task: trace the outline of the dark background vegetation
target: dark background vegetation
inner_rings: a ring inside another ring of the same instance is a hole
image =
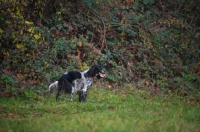
[[[58,1],[52,0],[1,0],[0,5],[0,90],[1,96],[15,96],[21,93],[29,94],[30,91],[35,91],[41,93],[48,89],[48,85],[59,77],[64,72],[70,70],[75,70],[82,71],[99,62],[106,67],[108,74],[107,78],[103,82],[103,87],[111,89],[122,89],[128,87],[147,90],[154,94],[162,93],[175,92],[186,97],[190,93],[199,92],[200,80],[200,0],[194,0],[117,0],[62,0]]]

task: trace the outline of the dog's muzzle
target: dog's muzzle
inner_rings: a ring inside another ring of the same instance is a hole
[[[101,70],[103,71],[99,72],[99,76],[103,78],[104,77],[106,77],[106,70]]]
[[[99,73],[100,77],[106,77],[106,73]]]

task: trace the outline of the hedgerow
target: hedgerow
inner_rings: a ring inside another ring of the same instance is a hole
[[[14,92],[18,91],[22,91],[28,88],[44,90],[46,90],[49,83],[57,79],[61,73],[70,70],[84,70],[88,68],[93,64],[100,63],[106,67],[108,75],[104,82],[113,89],[124,84],[129,84],[133,87],[147,90],[153,93],[172,91],[176,91],[184,95],[192,91],[198,90],[200,82],[199,76],[200,74],[199,46],[200,40],[200,24],[199,1],[195,0],[177,0],[173,1],[139,0],[134,1],[132,0],[117,1],[109,0],[90,0],[74,1],[70,0],[56,1],[50,0],[42,1],[40,0],[36,1],[16,0],[12,1],[6,0],[2,0],[0,6],[0,38],[1,40],[0,65],[1,78],[0,82],[2,95],[6,95],[11,90],[6,87],[14,87]]]

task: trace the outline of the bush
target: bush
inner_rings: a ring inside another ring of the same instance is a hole
[[[1,72],[5,69],[9,70],[12,74],[14,81],[20,83],[24,88],[35,86],[44,87],[44,84],[48,84],[57,78],[63,71],[74,70],[84,70],[94,64],[99,63],[104,64],[108,72],[108,76],[106,80],[110,85],[123,84],[128,84],[136,85],[136,88],[151,89],[162,89],[166,91],[169,89],[180,89],[175,84],[178,77],[185,82],[181,87],[192,87],[189,89],[197,89],[200,83],[199,78],[199,45],[199,28],[198,7],[199,1],[170,1],[164,2],[152,0],[150,1],[143,0],[129,1],[115,1],[99,0],[93,1],[89,0],[79,1],[36,1],[28,2],[24,0],[17,2],[12,2],[5,0],[1,2],[0,36],[1,42],[0,62]],[[7,83],[12,84],[12,80],[7,79]]]

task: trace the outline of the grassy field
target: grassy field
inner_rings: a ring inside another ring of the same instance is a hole
[[[64,96],[57,103],[55,100],[55,96],[43,97],[39,97],[36,99],[10,98],[0,98],[0,132],[58,132],[62,131],[79,132],[127,132],[133,131],[140,132],[200,132],[200,105],[197,103],[192,103],[181,97],[172,95],[168,96],[152,96],[143,91],[137,91],[129,89],[124,93],[114,92],[114,91],[91,89],[88,95],[87,103],[78,103],[77,94],[74,102],[68,102],[68,95]]]

